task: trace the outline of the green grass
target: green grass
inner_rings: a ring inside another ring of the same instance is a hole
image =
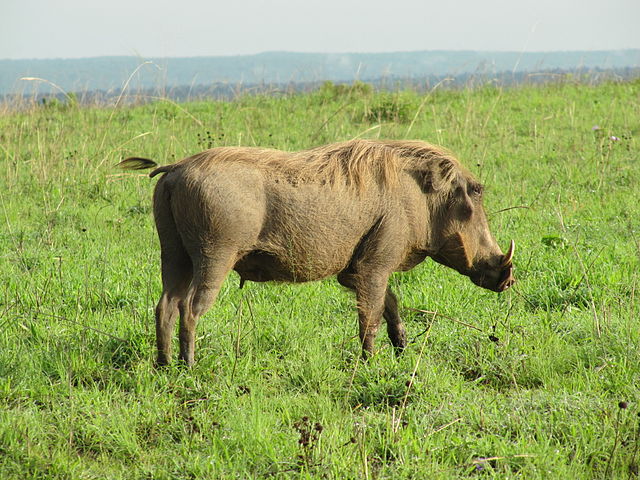
[[[352,90],[326,85],[314,94],[242,97],[232,102],[157,103],[113,108],[87,108],[54,104],[0,115],[0,458],[0,478],[120,478],[124,479],[253,478],[637,478],[639,461],[640,307],[640,82],[593,86],[565,84],[509,89],[492,88],[454,91],[375,93],[361,84]],[[403,309],[411,345],[397,360],[384,333],[378,338],[378,355],[364,365],[360,358],[353,298],[332,280],[302,285],[249,284],[239,291],[237,274],[230,274],[213,309],[199,323],[195,367],[189,370],[177,365],[155,371],[153,310],[160,293],[159,250],[150,212],[152,179],[113,168],[123,157],[141,154],[165,164],[214,145],[258,145],[294,150],[355,137],[420,138],[452,149],[487,186],[485,205],[500,245],[516,239],[516,286],[501,296],[475,287],[468,279],[428,260],[412,271],[391,278],[404,306],[440,312],[438,316]]]

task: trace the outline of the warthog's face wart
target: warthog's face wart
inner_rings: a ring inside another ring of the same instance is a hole
[[[453,189],[441,214],[442,230],[438,233],[434,243],[438,248],[431,258],[467,276],[478,286],[498,292],[504,291],[514,283],[512,259],[514,251],[513,240],[507,254],[503,254],[490,231],[482,203],[483,186],[472,179],[461,178],[457,187]]]

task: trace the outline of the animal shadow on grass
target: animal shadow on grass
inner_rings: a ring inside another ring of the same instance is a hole
[[[136,364],[142,361],[148,362],[148,352],[152,351],[153,345],[153,339],[147,335],[140,333],[132,333],[126,338],[111,338],[105,343],[102,351],[103,363],[111,366],[116,369],[130,369]]]
[[[416,380],[416,376],[412,377],[412,372],[401,368],[391,369],[382,367],[378,368],[371,367],[367,365],[356,372],[349,389],[348,400],[352,408],[364,408],[385,409],[389,407],[398,407],[420,395],[420,385]]]

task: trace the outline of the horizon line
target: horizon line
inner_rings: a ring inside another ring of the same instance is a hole
[[[145,56],[137,54],[113,54],[89,56],[67,57],[35,57],[13,58],[0,58],[0,61],[66,61],[100,59],[119,58],[158,59],[166,60],[175,59],[222,58],[253,57],[270,54],[311,55],[385,55],[427,53],[465,53],[488,54],[514,54],[521,55],[534,54],[583,53],[588,54],[595,53],[640,52],[640,48],[617,48],[615,49],[570,49],[526,51],[510,50],[482,50],[464,49],[402,50],[392,51],[350,52],[346,51],[342,52],[321,52],[317,51],[313,52],[286,50],[270,50],[253,53],[181,56]]]

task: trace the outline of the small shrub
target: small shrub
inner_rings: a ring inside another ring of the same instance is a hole
[[[373,88],[372,85],[359,81],[357,81],[351,84],[344,83],[336,84],[330,81],[325,81],[321,86],[318,92],[323,99],[330,100],[335,100],[346,97],[349,98],[358,98],[370,96],[373,92]]]
[[[376,122],[380,123],[385,122],[405,123],[409,121],[413,112],[412,103],[408,97],[402,95],[389,93],[382,93],[374,98],[373,102],[369,106],[365,105],[363,118],[367,122]]]

